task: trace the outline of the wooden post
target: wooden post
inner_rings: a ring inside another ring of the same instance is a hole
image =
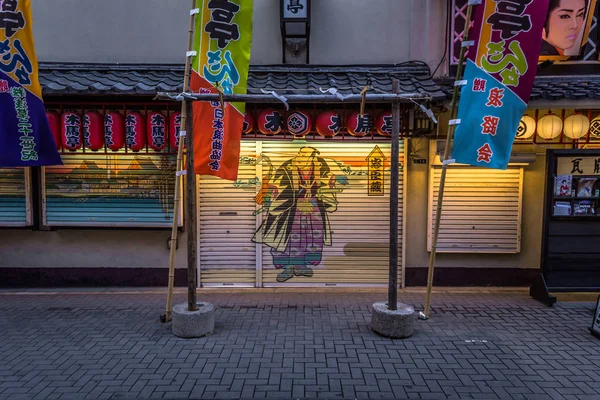
[[[197,311],[196,299],[197,277],[197,254],[196,250],[197,246],[197,239],[196,185],[196,177],[194,171],[193,132],[193,102],[187,102],[187,111],[188,117],[186,126],[187,138],[187,148],[186,153],[187,157],[186,168],[186,196],[187,200],[186,215],[187,240],[188,266],[188,311]]]
[[[425,317],[429,319],[429,315],[431,300],[431,294],[434,272],[434,268],[441,216],[447,166],[446,162],[449,158],[452,141],[456,125],[451,124],[447,134],[442,161],[443,161],[437,202],[436,213],[428,271],[426,299],[424,310]],[[456,81],[461,80],[467,47],[461,46],[456,76]],[[453,95],[450,116],[450,120],[456,119],[458,104],[458,96],[460,86],[455,85]],[[465,21],[465,27],[461,43],[465,43],[468,39],[468,33],[471,20],[473,5],[468,5]]]
[[[171,321],[172,304],[174,283],[175,255],[177,244],[177,236],[178,222],[181,206],[181,177],[178,173],[175,178],[173,217],[170,245],[169,270],[168,281],[168,291],[165,315],[160,317],[161,322],[167,322]],[[183,169],[183,151],[185,138],[180,137],[177,154],[176,169],[177,173]],[[190,14],[187,52],[190,51],[193,45],[193,41],[195,14]],[[190,59],[186,55],[185,62],[185,67],[183,87],[184,92],[189,91],[190,63]],[[186,129],[187,123],[187,101],[184,99],[181,106],[181,123],[180,128]],[[194,9],[197,0],[191,0],[191,9]],[[171,132],[172,136],[177,132]]]
[[[398,255],[398,210],[399,160],[399,141],[400,119],[400,103],[394,102],[392,105],[392,128],[391,165],[390,188],[390,228],[389,251],[389,271],[388,304],[388,310],[397,310],[397,297]],[[399,83],[397,79],[392,80],[392,90],[394,94],[399,93]]]

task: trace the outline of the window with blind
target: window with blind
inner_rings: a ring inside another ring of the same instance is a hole
[[[440,226],[437,247],[437,252],[444,253],[519,253],[521,244],[521,227],[523,168],[518,166],[509,166],[507,170],[499,170],[453,165],[447,171]],[[441,165],[430,168],[429,195],[428,250],[430,252],[435,220],[441,173]]]
[[[94,226],[117,227],[171,227],[173,215],[176,154],[135,153],[122,151],[111,153],[62,153],[63,166],[45,167],[44,178],[44,198],[43,221],[46,226]],[[181,215],[178,223],[181,227]]]
[[[31,212],[29,194],[29,184],[30,168],[0,168],[0,226],[28,226],[32,224]]]

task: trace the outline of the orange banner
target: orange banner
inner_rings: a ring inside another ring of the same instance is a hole
[[[190,84],[191,92],[202,93],[218,93],[217,88],[225,94],[246,94],[252,34],[252,18],[253,0],[203,0],[199,15],[196,19],[196,32],[194,40],[194,49],[196,53],[192,61],[192,74]],[[193,106],[194,133],[193,138],[194,160],[194,173],[214,176],[235,181],[238,173],[241,135],[243,127],[245,108],[245,103],[234,103],[204,102],[196,101]]]

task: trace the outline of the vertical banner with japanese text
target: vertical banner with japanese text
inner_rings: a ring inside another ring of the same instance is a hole
[[[467,83],[462,87],[457,117],[460,121],[456,129],[452,158],[459,163],[498,169],[506,169],[519,123],[526,109],[535,78],[542,37],[542,32],[550,0],[482,0],[481,4],[476,6],[474,19],[469,38],[474,43],[470,49],[463,79]]]
[[[30,0],[0,0],[0,167],[24,167],[54,165],[61,165],[62,162],[47,119],[38,78],[38,64],[34,46]]]
[[[202,93],[217,93],[217,88],[226,94],[245,94],[247,89],[247,81],[250,58],[252,35],[253,0],[202,0],[199,14],[196,18],[194,49],[197,53],[192,60],[191,91]],[[219,102],[197,102],[193,104],[194,120],[194,170],[196,174],[211,175],[230,180],[237,180],[240,146],[245,110],[245,103],[225,103],[223,111]]]

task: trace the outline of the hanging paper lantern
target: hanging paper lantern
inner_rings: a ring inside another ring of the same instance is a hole
[[[379,114],[376,121],[375,127],[378,134],[383,136],[390,137],[392,134],[392,116],[391,112],[386,111]]]
[[[246,112],[244,119],[243,128],[243,134],[247,134],[251,132],[254,128],[254,126],[255,122],[253,117],[250,113]]]
[[[106,112],[104,119],[104,138],[106,145],[109,149],[113,151],[117,151],[124,147],[125,141],[125,121],[123,115],[118,112]]]
[[[46,114],[51,132],[52,132],[55,143],[58,150],[62,149],[61,132],[61,125],[60,116],[56,112],[52,111],[48,111]]]
[[[590,127],[590,122],[588,118],[580,113],[577,113],[566,118],[564,122],[564,134],[568,137],[574,140],[578,140],[586,135]]]
[[[176,150],[178,149],[179,145],[180,136],[179,136],[181,124],[181,116],[180,112],[175,112],[170,114],[169,121],[169,141],[171,149]],[[184,149],[185,147],[185,137],[184,139]]]
[[[136,112],[127,112],[125,119],[126,143],[127,147],[133,151],[137,152],[141,150],[145,147],[146,143],[145,121],[143,117],[140,113]]]
[[[341,126],[341,120],[340,116],[336,113],[332,111],[326,111],[319,114],[316,121],[316,127],[317,133],[323,137],[332,137],[338,134],[340,130]]]
[[[372,116],[366,113],[361,117],[359,112],[355,111],[347,115],[346,123],[347,129],[349,134],[353,136],[360,137],[364,136],[371,133],[372,127]]]
[[[311,130],[313,124],[311,115],[307,112],[303,111],[293,111],[288,115],[287,119],[287,123],[288,131],[296,137],[303,137],[307,135]]]
[[[595,138],[599,138],[600,136],[600,115],[599,115],[592,120],[590,124],[590,135]]]
[[[85,111],[83,119],[83,131],[85,146],[88,150],[97,151],[104,146],[104,139],[103,118],[98,112],[94,111]]]
[[[561,118],[549,112],[547,115],[543,117],[538,121],[537,128],[537,132],[540,137],[546,140],[551,140],[558,137],[562,131],[563,125]]]
[[[283,126],[283,122],[281,114],[277,111],[270,108],[268,108],[260,112],[258,119],[258,127],[261,133],[265,135],[273,135],[277,134],[282,131]]]
[[[62,144],[64,148],[73,151],[80,149],[82,146],[83,139],[82,134],[81,119],[78,113],[70,112],[66,112],[62,114],[61,121],[61,128]]]
[[[520,140],[524,140],[532,137],[535,132],[536,128],[536,122],[534,118],[528,115],[524,115],[521,120],[517,129],[516,139]]]
[[[164,149],[166,145],[166,122],[165,118],[163,114],[159,112],[150,112],[147,116],[146,124],[147,128],[147,140],[149,147],[156,151],[160,151]]]

